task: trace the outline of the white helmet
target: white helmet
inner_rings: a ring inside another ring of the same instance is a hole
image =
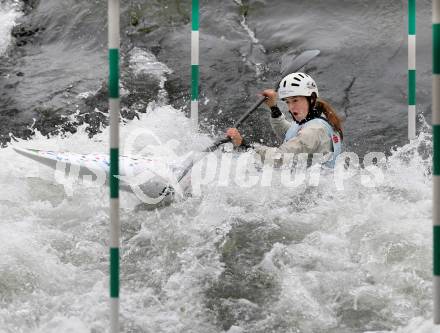
[[[278,95],[281,100],[287,97],[300,96],[311,96],[314,91],[317,97],[319,96],[317,86],[315,82],[308,74],[299,72],[295,73],[292,73],[284,77],[280,82],[278,89]]]

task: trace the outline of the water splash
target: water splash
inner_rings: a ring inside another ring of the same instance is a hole
[[[21,2],[17,0],[14,1],[0,2],[0,56],[2,56],[6,51],[10,44],[12,39],[11,32],[13,28],[16,24],[18,19],[22,16],[21,7]]]

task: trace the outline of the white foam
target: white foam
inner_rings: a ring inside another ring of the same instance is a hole
[[[20,9],[19,1],[14,1],[6,3],[1,2],[0,5],[0,56],[4,54],[11,42],[12,37],[11,32],[13,28],[16,24],[18,18],[22,16]]]
[[[156,76],[161,79],[165,74],[172,73],[171,69],[163,63],[159,62],[154,54],[145,50],[135,47],[130,51],[130,66],[136,74],[146,73],[147,74],[151,74]]]
[[[256,304],[244,298],[226,303],[245,313],[262,310],[255,319],[237,321],[229,331],[273,330],[278,325],[305,332],[345,332],[338,325],[349,323],[358,328],[352,330],[376,331],[369,323],[379,323],[386,327],[399,327],[395,333],[433,333],[434,328],[427,318],[414,319],[431,310],[431,198],[430,157],[419,153],[425,145],[429,151],[430,135],[422,134],[418,140],[398,149],[387,162],[384,185],[374,188],[363,187],[358,176],[345,180],[343,192],[337,190],[331,177],[324,176],[319,187],[284,188],[278,184],[242,188],[235,186],[233,174],[229,186],[219,186],[214,182],[203,186],[201,196],[179,201],[158,211],[134,211],[134,207],[138,202],[134,196],[122,195],[121,299],[123,323],[134,330],[164,332],[184,331],[221,333],[206,303],[211,294],[207,293],[212,283],[222,283],[224,266],[222,256],[233,243],[234,232],[246,227],[246,233],[260,235],[271,247],[251,270],[262,271],[275,287],[273,297]],[[0,149],[0,159],[4,162],[0,171],[0,211],[2,232],[0,236],[0,280],[9,293],[0,310],[2,328],[12,331],[58,332],[63,331],[105,331],[108,327],[108,192],[106,188],[94,188],[78,185],[71,197],[67,197],[62,187],[53,179],[52,170],[23,158],[10,148]],[[190,120],[173,107],[150,107],[147,113],[121,127],[121,153],[126,153],[129,134],[147,129],[166,145],[161,149],[149,149],[156,141],[147,131],[131,143],[131,152],[153,153],[159,156],[173,155],[166,146],[180,156],[191,150],[199,151],[213,141],[208,136],[192,132]],[[32,140],[17,142],[18,146],[88,153],[108,151],[108,128],[90,140],[83,126],[77,133],[49,138],[37,134]],[[242,177],[261,176],[261,168],[256,164]],[[232,153],[232,164],[236,165],[241,154]]]
[[[160,89],[158,95],[158,102],[162,104],[167,104],[167,93],[164,87],[166,80],[166,74],[172,73],[171,69],[163,63],[158,61],[154,54],[145,50],[135,47],[130,51],[130,68],[134,71],[135,75],[144,74],[149,74],[154,76],[159,79],[159,85]]]

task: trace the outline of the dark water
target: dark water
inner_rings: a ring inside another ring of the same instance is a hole
[[[321,49],[321,55],[304,69],[315,77],[323,97],[332,102],[341,115],[345,117],[346,146],[350,149],[362,153],[368,150],[384,151],[406,142],[406,108],[407,34],[406,1],[278,1],[267,2],[259,1],[227,2],[205,1],[201,7],[201,101],[210,100],[207,104],[202,103],[200,117],[205,128],[213,125],[221,132],[255,101],[257,93],[277,80],[279,67],[284,56],[312,48]],[[33,128],[50,134],[60,128],[70,131],[84,121],[90,124],[90,134],[96,133],[99,123],[107,121],[101,114],[94,112],[95,107],[106,113],[106,6],[104,1],[28,1],[27,13],[13,31],[15,39],[3,58],[1,68],[1,136],[3,144],[9,140],[9,131],[21,138],[31,134],[28,128],[33,118],[37,121]],[[121,27],[122,39],[122,82],[129,91],[122,104],[129,109],[136,103],[146,104],[157,96],[157,79],[148,76],[136,77],[128,70],[124,57],[134,46],[150,51],[174,72],[168,76],[166,85],[171,105],[188,108],[190,75],[190,3],[179,1],[129,1],[122,3]],[[417,93],[419,113],[430,119],[430,1],[418,1],[417,6],[418,17],[417,32]],[[246,124],[244,132],[254,140],[274,141],[263,110],[254,115]],[[74,96],[85,91],[99,92],[85,100],[79,100]],[[258,41],[253,41],[241,23],[244,18]],[[74,119],[67,119],[66,114],[79,113]],[[125,117],[133,118],[132,110]]]

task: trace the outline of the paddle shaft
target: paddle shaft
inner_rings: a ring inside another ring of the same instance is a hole
[[[236,128],[240,127],[243,122],[260,106],[262,105],[267,98],[268,97],[263,97],[256,103],[255,103],[253,107],[244,114],[242,116],[236,123],[234,123],[233,127]],[[225,138],[222,138],[218,139],[210,146],[206,148],[203,152],[210,152],[214,150],[219,146],[232,140],[228,137]]]

